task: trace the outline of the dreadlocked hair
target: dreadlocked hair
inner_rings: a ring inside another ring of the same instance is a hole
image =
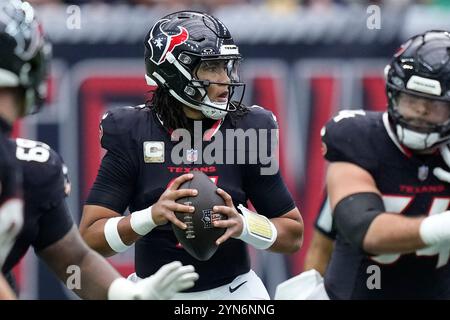
[[[151,99],[147,101],[146,106],[151,109],[155,111],[163,123],[166,128],[170,128],[174,129],[181,128],[187,128],[188,124],[188,120],[182,109],[183,104],[174,98],[169,92],[167,88],[158,86],[156,89],[151,91],[152,95]]]
[[[178,129],[180,128],[189,129],[189,121],[183,110],[183,104],[173,97],[169,92],[167,88],[158,86],[156,89],[151,91],[152,95],[151,99],[146,102],[146,107],[155,111],[163,123],[166,128]],[[237,120],[248,113],[249,109],[243,104],[236,101],[231,101],[230,104],[232,104],[236,111],[228,112],[227,116],[229,116],[233,126],[236,126]]]

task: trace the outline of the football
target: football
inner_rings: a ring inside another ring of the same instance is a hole
[[[194,197],[186,197],[178,199],[177,202],[181,204],[190,205],[194,206],[195,210],[193,214],[187,214],[175,212],[176,217],[187,225],[187,229],[183,230],[172,224],[173,230],[178,240],[187,252],[196,259],[203,261],[210,259],[214,254],[218,247],[214,242],[225,233],[226,228],[214,228],[213,221],[226,219],[227,217],[219,213],[214,213],[212,209],[214,205],[225,205],[223,198],[216,193],[217,187],[206,174],[200,171],[193,171],[194,178],[182,184],[178,189],[196,189],[199,193]]]

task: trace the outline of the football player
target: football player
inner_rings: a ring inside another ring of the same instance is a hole
[[[21,174],[17,160],[8,147],[8,137],[15,119],[25,113],[25,105],[19,102],[22,94],[22,90],[16,87],[19,80],[11,76],[10,68],[5,68],[5,64],[12,65],[13,61],[8,60],[8,57],[2,53],[14,50],[14,46],[9,36],[6,38],[4,32],[0,32],[0,39],[1,49],[0,58],[0,268],[2,268],[6,259],[23,224],[23,206],[21,184]],[[1,273],[0,274],[0,299],[10,299],[14,298],[14,294]],[[16,55],[22,55],[26,53],[25,47],[23,50],[18,50]],[[0,19],[0,31],[6,27]],[[2,2],[2,14],[6,4]],[[18,73],[17,66],[13,65]]]
[[[331,299],[450,299],[450,268],[448,261],[450,254],[450,200],[449,169],[450,161],[448,145],[450,138],[450,34],[445,31],[429,31],[413,37],[403,44],[386,69],[386,90],[389,103],[387,112],[342,111],[322,128],[322,139],[326,148],[325,158],[330,162],[327,173],[327,189],[337,233],[336,244],[325,277],[326,292]]]
[[[10,121],[17,110],[14,106],[15,95],[7,90],[1,88],[2,84],[2,80],[0,80],[0,269],[3,265],[13,245],[17,235],[21,228],[23,221],[23,203],[21,195],[21,189],[20,170],[14,155],[9,151],[7,136],[11,128],[12,121]],[[0,299],[10,299],[14,297],[12,292],[2,274],[0,272]],[[3,72],[0,61],[0,79]]]
[[[72,220],[66,205],[65,198],[70,188],[66,177],[67,171],[59,155],[42,143],[21,139],[10,142],[5,151],[18,159],[23,170],[23,193],[25,202],[24,226],[17,239],[2,268],[2,272],[8,273],[32,245],[37,254],[44,260],[60,279],[65,282],[78,268],[80,278],[79,284],[73,289],[80,297],[90,299],[168,299],[176,292],[192,286],[198,277],[192,266],[183,266],[177,261],[164,265],[153,275],[136,284],[121,277],[108,262],[85,244]],[[0,2],[0,69],[2,77],[1,90],[5,90],[15,99],[13,105],[18,110],[24,109],[26,114],[36,110],[41,106],[45,96],[45,82],[49,60],[50,48],[34,15],[34,11],[28,3],[17,0]],[[17,112],[10,119],[10,124],[22,114]]]
[[[119,108],[106,112],[101,123],[101,145],[107,150],[84,209],[79,229],[90,247],[107,256],[124,251],[135,242],[135,279],[146,277],[169,261],[175,260],[194,265],[200,277],[195,286],[187,292],[175,295],[176,299],[268,299],[269,295],[261,281],[251,269],[246,244],[250,244],[259,249],[291,254],[299,249],[302,242],[303,224],[300,214],[278,171],[268,175],[261,174],[262,162],[238,164],[219,162],[207,163],[201,160],[201,151],[217,142],[217,136],[225,137],[225,130],[264,130],[272,133],[278,127],[272,113],[260,107],[246,107],[241,103],[243,92],[237,93],[245,85],[239,81],[238,70],[241,55],[226,26],[215,17],[199,12],[183,11],[168,15],[156,22],[145,38],[145,54],[146,78],[149,85],[157,86],[151,101],[146,106]],[[215,227],[226,228],[224,235],[217,240],[218,249],[213,257],[207,261],[199,261],[190,256],[179,244],[168,221],[185,230],[186,225],[175,217],[174,211],[190,214],[195,209],[191,206],[175,203],[178,198],[196,195],[196,190],[189,189],[177,190],[182,183],[192,178],[191,170],[201,170],[211,177],[219,187],[218,193],[224,198],[226,206],[215,206],[214,212],[226,215],[228,220],[214,222]],[[193,134],[192,149],[186,150],[181,165],[172,157],[177,133],[182,128]],[[216,153],[238,156],[248,155],[247,150],[225,149],[224,144],[216,148]],[[235,207],[251,200],[259,215],[241,206],[242,215]],[[194,130],[200,124],[203,132],[196,136]],[[122,216],[128,206],[131,215]]]

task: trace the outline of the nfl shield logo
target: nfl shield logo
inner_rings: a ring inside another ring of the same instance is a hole
[[[428,178],[429,170],[428,166],[424,165],[423,165],[418,168],[418,179],[421,181],[423,181],[427,179]]]
[[[188,151],[187,149],[187,155],[186,157],[188,162],[196,162],[198,158],[198,150],[193,149],[189,149]]]
[[[203,215],[202,219],[201,219],[204,224],[204,228],[207,229],[212,228],[212,210],[210,209],[204,209],[206,210],[202,210]]]

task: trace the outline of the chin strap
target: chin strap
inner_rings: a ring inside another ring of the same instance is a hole
[[[424,150],[429,148],[438,143],[440,139],[440,134],[436,132],[426,133],[421,133],[405,128],[398,124],[396,126],[397,135],[400,142],[405,146],[413,150]]]

